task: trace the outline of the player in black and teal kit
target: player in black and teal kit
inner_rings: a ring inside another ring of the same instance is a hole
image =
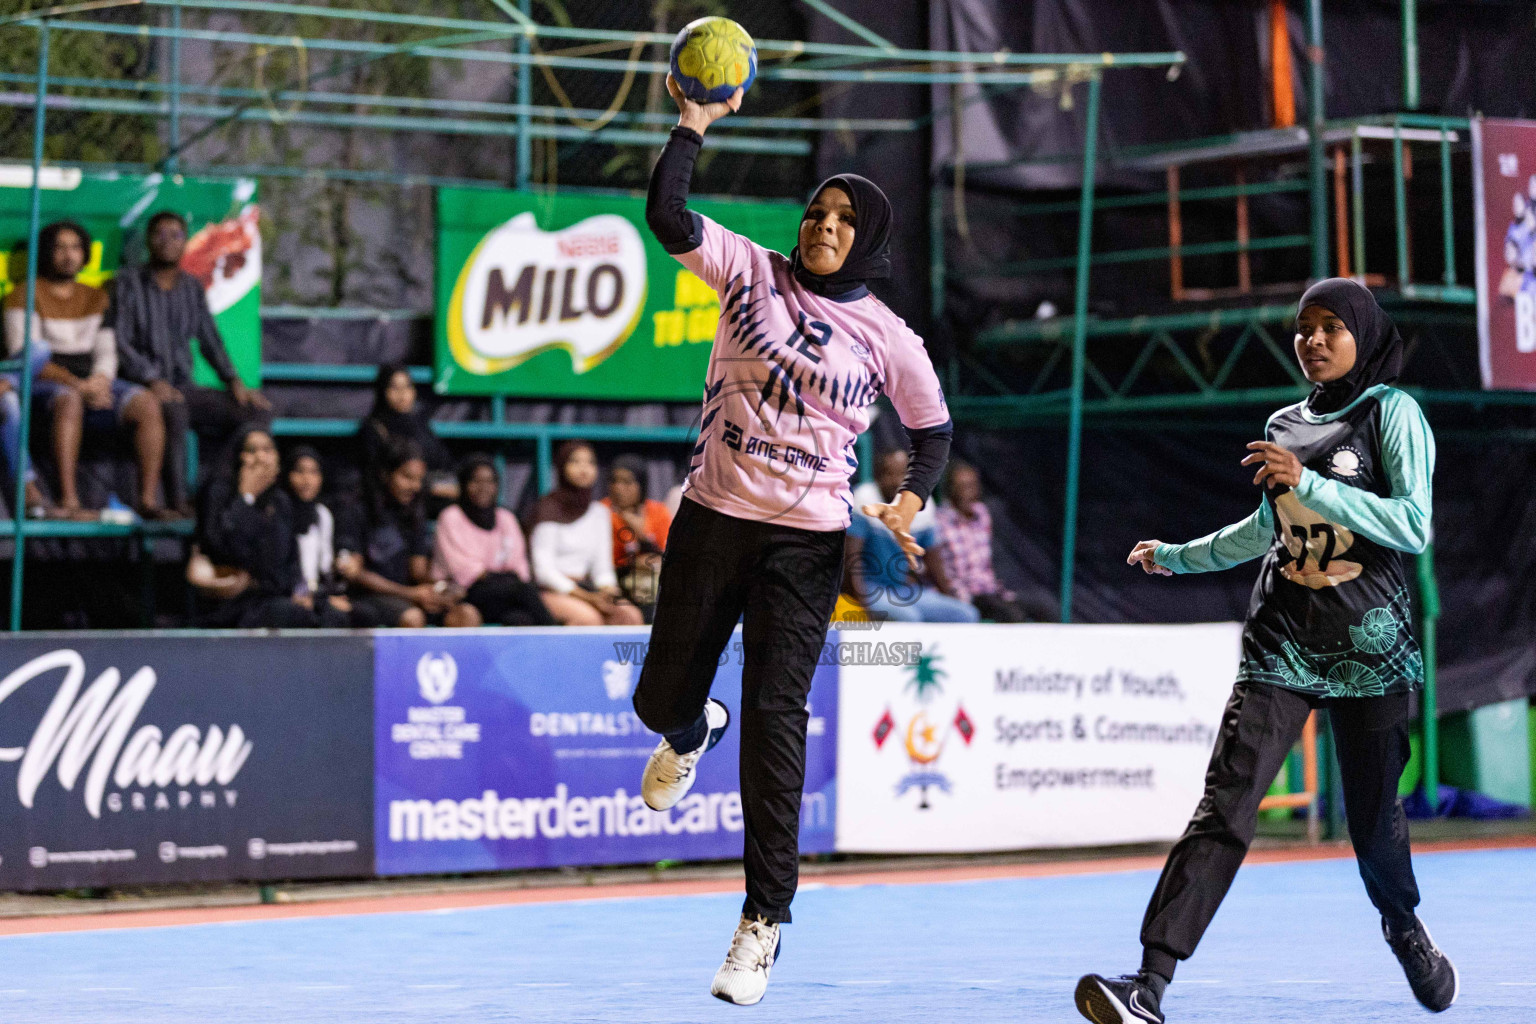
[[[1165,865],[1142,924],[1143,964],[1139,973],[1114,979],[1089,974],[1079,981],[1075,1003],[1096,1024],[1163,1024],[1160,1000],[1178,961],[1190,957],[1234,878],[1255,832],[1259,803],[1315,707],[1327,707],[1337,750],[1347,823],[1368,895],[1382,915],[1383,932],[1422,1005],[1444,1011],[1457,997],[1458,975],[1413,911],[1419,902],[1404,815],[1397,799],[1398,782],[1409,753],[1409,693],[1422,681],[1423,663],[1413,632],[1403,553],[1423,552],[1430,538],[1434,437],[1415,400],[1391,386],[1401,370],[1404,343],[1367,288],[1345,279],[1329,279],[1309,288],[1299,304],[1295,348],[1304,373],[1315,386],[1307,400],[1276,412],[1242,464],[1257,467],[1254,483],[1262,488],[1262,503],[1247,519],[1186,545],[1138,542],[1127,561],[1159,574],[1217,571],[1263,556],[1243,633],[1241,667],[1219,730],[1200,804]]]

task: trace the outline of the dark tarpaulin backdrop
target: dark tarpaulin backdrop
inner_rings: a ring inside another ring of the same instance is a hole
[[[1125,563],[1136,540],[1155,538],[1172,543],[1195,539],[1250,514],[1260,499],[1250,471],[1239,465],[1246,443],[1261,436],[1266,414],[1255,412],[1245,429],[1241,415],[1212,427],[1089,429],[1084,433],[1081,499],[1073,610],[1078,621],[1210,621],[1243,619],[1259,562],[1250,562],[1225,572],[1173,577],[1148,576]],[[1442,714],[1536,692],[1536,483],[1536,446],[1527,443],[1466,440],[1461,432],[1440,437],[1434,485],[1435,560],[1442,605],[1439,633],[1439,703]],[[963,431],[956,454],[979,466],[995,517],[997,570],[1007,586],[1052,604],[1058,587],[1065,470],[1065,430],[1033,427],[1013,431]]]
[[[1034,0],[1025,4],[995,0],[932,0],[929,10],[933,46],[989,52],[1081,53],[1182,50],[1189,58],[1175,81],[1167,82],[1161,70],[1121,69],[1104,76],[1101,142],[1106,150],[1270,127],[1267,0],[1154,0],[1137,4],[1100,0]],[[1418,37],[1422,112],[1464,117],[1474,109],[1490,116],[1529,117],[1536,113],[1536,76],[1529,74],[1536,37],[1530,2],[1420,3]],[[1402,103],[1401,5],[1397,0],[1324,5],[1325,107],[1329,118],[1396,112]],[[1063,112],[1055,92],[1023,89],[1004,93],[966,108],[961,125],[966,160],[980,162],[1082,152],[1082,104]],[[1038,188],[1070,187],[1079,181],[1076,165],[1067,164],[970,172],[980,181]],[[1288,4],[1294,92],[1298,122],[1306,123],[1307,103],[1304,6]],[[935,167],[954,156],[949,118],[938,117],[933,130]],[[949,87],[934,86],[935,99]],[[1105,184],[1117,183],[1112,171]]]

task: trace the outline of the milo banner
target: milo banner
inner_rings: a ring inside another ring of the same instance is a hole
[[[189,239],[181,267],[202,282],[227,350],[243,381],[252,387],[260,384],[260,285],[262,270],[262,246],[254,179],[212,180],[173,175],[85,174],[73,168],[44,167],[41,174],[41,225],[60,219],[75,220],[92,235],[92,246],[79,280],[94,286],[107,286],[118,267],[146,262],[145,231],[149,218],[161,211],[175,212],[188,220]],[[25,283],[32,172],[29,165],[0,164],[0,244],[11,257],[0,266],[0,297]],[[196,381],[206,386],[219,386],[219,380],[194,346]]]
[[[371,643],[367,635],[204,633],[18,634],[0,647],[0,889],[45,890],[152,883],[359,876],[372,871]]]
[[[626,400],[690,400],[699,397],[718,318],[718,300],[713,291],[663,250],[644,224],[644,199],[564,192],[542,193],[444,188],[438,192],[437,391],[450,394],[490,394]],[[800,210],[792,204],[697,200],[690,207],[769,248],[787,253],[794,244]]]
[[[920,644],[920,654],[899,665],[847,664],[840,668],[838,761],[837,850],[889,853],[962,852],[1171,840],[1179,835],[1202,794],[1204,774],[1239,659],[1240,625],[910,625],[887,622],[878,634],[881,642]]]
[[[470,631],[392,631],[376,634],[376,826],[377,874],[437,873],[680,860],[735,859],[742,855],[744,819],[738,777],[741,689],[741,634],[723,655],[712,693],[732,711],[732,727],[700,764],[693,790],[667,812],[648,809],[639,793],[642,769],[659,738],[638,719],[630,702],[650,638],[648,630],[566,628]],[[837,668],[830,657],[813,678],[801,836],[802,852],[831,852],[836,808]]]
[[[1482,382],[1488,389],[1536,389],[1536,121],[1472,119],[1478,320]]]

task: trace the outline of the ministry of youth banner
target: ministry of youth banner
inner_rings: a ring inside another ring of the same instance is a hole
[[[740,633],[722,656],[712,695],[730,708],[733,723],[720,744],[701,760],[691,793],[666,812],[651,811],[638,793],[642,770],[659,737],[641,723],[630,704],[650,635],[641,629],[563,629],[391,632],[376,635],[376,756],[375,825],[378,874],[389,875],[685,860],[734,859],[742,855],[743,812],[738,779],[741,692]],[[801,840],[802,852],[831,852],[835,817],[836,669],[830,657],[813,679]]]
[[[1485,389],[1536,389],[1536,121],[1473,118],[1472,123],[1478,318],[1481,372]]]
[[[961,852],[1169,840],[1179,835],[1201,796],[1205,770],[1238,663],[1240,625],[1229,623],[1204,625],[1005,625],[951,626],[885,624],[879,640],[920,644],[921,654],[901,665],[845,665],[840,669],[838,765],[837,850],[875,853]]]

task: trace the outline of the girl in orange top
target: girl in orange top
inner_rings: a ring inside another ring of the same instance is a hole
[[[610,470],[609,491],[603,502],[610,510],[613,538],[613,560],[623,588],[637,592],[633,599],[640,604],[649,604],[653,601],[654,580],[660,569],[661,555],[665,548],[672,517],[663,503],[647,498],[647,473],[644,461],[637,456],[625,455],[615,459]]]

